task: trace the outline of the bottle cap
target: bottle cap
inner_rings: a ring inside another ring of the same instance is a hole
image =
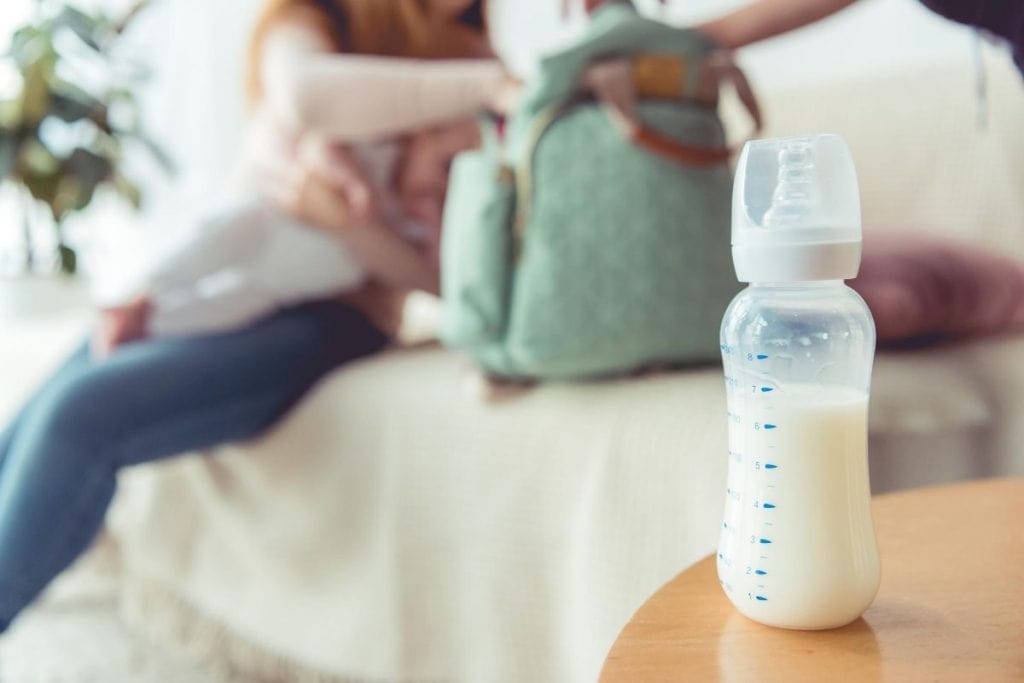
[[[756,283],[849,279],[856,276],[860,263],[862,238],[858,182],[850,151],[843,138],[833,133],[811,136],[757,140],[745,144],[738,163],[733,194],[732,219],[732,249],[735,269],[739,281]]]

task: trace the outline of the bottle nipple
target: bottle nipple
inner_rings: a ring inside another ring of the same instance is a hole
[[[849,148],[839,136],[827,134],[752,141],[746,144],[737,165],[732,208],[732,250],[738,279],[744,282],[788,282],[848,279],[855,276],[859,267],[861,248],[861,215],[856,171]]]
[[[772,202],[763,219],[763,225],[767,228],[798,225],[802,223],[821,206],[821,197],[818,187],[813,148],[809,141],[802,139],[790,140],[778,152],[777,184],[772,196]]]

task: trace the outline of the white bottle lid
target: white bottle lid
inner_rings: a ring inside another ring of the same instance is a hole
[[[757,283],[847,279],[855,277],[860,265],[862,235],[858,180],[850,151],[843,138],[833,133],[811,136],[750,141],[744,147],[737,166],[733,195],[732,218],[732,252],[737,277],[742,282]]]

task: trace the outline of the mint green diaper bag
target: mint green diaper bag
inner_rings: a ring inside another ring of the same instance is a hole
[[[735,66],[715,67],[715,46],[703,35],[640,17],[628,2],[611,2],[593,14],[585,34],[571,48],[543,60],[520,105],[499,134],[497,123],[485,122],[482,148],[460,154],[452,166],[442,240],[442,291],[445,307],[442,341],[466,354],[491,375],[515,379],[570,379],[605,376],[648,367],[709,362],[718,359],[718,329],[723,312],[739,287],[733,274],[730,251],[731,177],[723,129],[717,114],[717,87],[725,72],[736,76]],[[636,110],[621,112],[588,90],[586,74],[594,64],[613,62],[631,73]],[[617,125],[616,115],[637,126]],[[748,106],[757,123],[756,105]]]

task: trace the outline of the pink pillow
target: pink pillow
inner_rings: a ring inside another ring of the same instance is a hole
[[[865,299],[875,318],[879,343],[914,342],[922,343],[942,338],[989,334],[1024,328],[1024,262],[969,243],[917,232],[891,233],[868,232],[865,236],[862,264],[858,277],[849,284]]]

